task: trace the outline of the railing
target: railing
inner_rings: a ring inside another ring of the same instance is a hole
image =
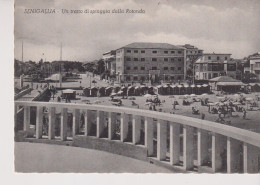
[[[79,135],[79,129],[80,115],[84,114],[84,135],[87,137],[93,134],[93,127],[95,131],[94,136],[98,138],[104,137],[110,140],[114,140],[116,135],[116,122],[118,121],[120,126],[119,133],[121,142],[130,142],[135,145],[139,145],[142,138],[144,141],[144,146],[147,150],[147,156],[174,167],[178,167],[188,171],[198,168],[198,171],[205,167],[212,172],[217,172],[224,169],[228,173],[240,172],[249,173],[259,173],[260,139],[260,134],[253,132],[213,122],[177,115],[159,112],[121,107],[104,106],[98,105],[75,104],[43,102],[22,102],[17,101],[15,104],[15,114],[19,108],[24,107],[24,131],[30,131],[30,107],[36,107],[36,124],[35,137],[38,139],[42,138],[44,109],[48,109],[47,115],[49,120],[48,123],[48,139],[53,140],[55,136],[54,130],[55,118],[60,111],[60,140],[67,140],[68,111],[72,112],[72,136]],[[141,132],[145,133],[142,136]],[[131,136],[129,140],[129,133]]]

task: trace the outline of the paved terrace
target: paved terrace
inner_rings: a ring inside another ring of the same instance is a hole
[[[43,173],[50,172],[59,172],[64,173],[68,172],[81,173],[137,173],[168,173],[172,172],[171,170],[138,160],[120,155],[113,154],[106,152],[101,151],[82,148],[62,146],[42,144],[33,143],[23,143],[19,142],[15,144],[15,171],[18,172],[28,173],[35,172]]]

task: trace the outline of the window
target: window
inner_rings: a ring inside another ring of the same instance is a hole
[[[127,50],[127,53],[131,53],[131,50]]]
[[[164,70],[168,70],[168,67],[164,67]]]
[[[176,53],[174,52],[176,51],[171,51],[172,54]]]
[[[219,58],[221,57],[217,56],[217,60],[221,59]]]
[[[151,52],[153,53],[157,53],[157,51],[155,50],[153,51]]]
[[[126,61],[131,61],[131,58],[126,58]]]
[[[136,77],[135,75],[133,78],[134,81],[137,81],[138,79],[137,75]]]
[[[126,81],[130,81],[131,80],[130,76],[126,76]]]
[[[131,67],[127,66],[129,67],[126,67],[126,70],[131,70]]]
[[[182,54],[182,51],[178,51],[178,54]]]
[[[168,51],[164,51],[165,54],[168,54]]]
[[[145,50],[141,50],[141,53],[145,53]]]
[[[138,58],[134,58],[134,61],[138,61]]]
[[[138,70],[138,67],[135,67],[132,69],[137,70]]]
[[[180,76],[178,76],[178,79],[181,80],[183,78]]]
[[[168,58],[164,58],[164,61],[168,61]]]
[[[145,70],[145,67],[141,67],[141,70]]]
[[[178,66],[178,70],[181,70],[183,68],[179,67]]]
[[[145,61],[145,58],[141,58],[141,61]]]
[[[227,57],[225,57],[225,60],[227,60]]]
[[[171,61],[174,62],[174,58],[171,58]]]
[[[173,67],[169,68],[174,71],[176,69]]]
[[[171,80],[174,80],[174,76],[171,76]]]
[[[145,77],[143,76],[140,77],[141,81],[145,81]]]
[[[183,60],[180,58],[178,58],[179,63],[181,61]]]
[[[152,67],[152,70],[157,70],[157,67]]]
[[[152,58],[152,61],[157,61],[157,58]]]
[[[190,51],[191,54],[194,52]]]
[[[198,53],[201,53],[201,51],[198,51]]]
[[[211,60],[211,56],[208,56],[208,60]]]
[[[134,53],[138,53],[138,50],[134,50]]]

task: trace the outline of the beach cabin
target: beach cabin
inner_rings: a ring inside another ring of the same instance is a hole
[[[121,92],[122,90],[122,95],[125,96],[127,95],[127,87],[123,86],[122,86],[120,90]]]
[[[105,94],[106,96],[110,96],[113,91],[113,87],[106,87],[105,90]]]
[[[106,88],[104,87],[100,87],[98,90],[98,95],[99,97],[103,97],[106,96]]]
[[[71,99],[76,99],[76,90],[68,89],[64,90],[62,90],[62,94],[61,97],[65,99],[67,98],[68,99],[73,100]]]
[[[185,92],[185,94],[193,94],[191,92],[191,88],[188,84],[184,84]]]
[[[146,95],[147,93],[150,94],[154,95],[155,94],[154,89],[152,86],[148,86],[150,87],[147,87],[147,91]]]
[[[84,88],[83,91],[83,95],[89,97],[90,95],[90,88],[88,87],[86,88]]]
[[[178,87],[175,85],[170,85],[171,89],[170,88],[170,93],[171,95],[175,95],[178,94]]]
[[[158,85],[157,87],[156,85],[157,90],[157,94],[163,95],[163,89],[162,85]]]
[[[98,89],[96,87],[92,87],[90,90],[90,96],[93,97],[97,97]]]
[[[134,96],[135,94],[135,87],[133,86],[129,86],[127,90],[127,96]]]

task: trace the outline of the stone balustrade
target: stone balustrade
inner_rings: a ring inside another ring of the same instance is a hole
[[[234,173],[238,172],[249,173],[259,173],[260,143],[260,134],[246,130],[209,121],[187,117],[179,115],[165,113],[146,110],[98,105],[63,103],[41,102],[23,102],[15,101],[15,117],[19,107],[24,107],[24,130],[29,132],[31,123],[30,107],[36,107],[36,118],[35,122],[36,126],[34,138],[39,139],[43,138],[43,117],[45,113],[48,118],[48,140],[57,139],[54,132],[55,125],[60,123],[60,133],[58,138],[63,141],[68,140],[68,113],[72,114],[72,141],[75,136],[82,134],[86,137],[104,138],[110,141],[114,140],[123,143],[128,143],[137,147],[144,147],[147,151],[147,157],[153,159],[160,163],[187,171],[210,172],[221,172]],[[84,115],[84,121],[83,132],[80,133],[80,121],[81,115]],[[61,122],[57,123],[55,121],[59,114]]]

